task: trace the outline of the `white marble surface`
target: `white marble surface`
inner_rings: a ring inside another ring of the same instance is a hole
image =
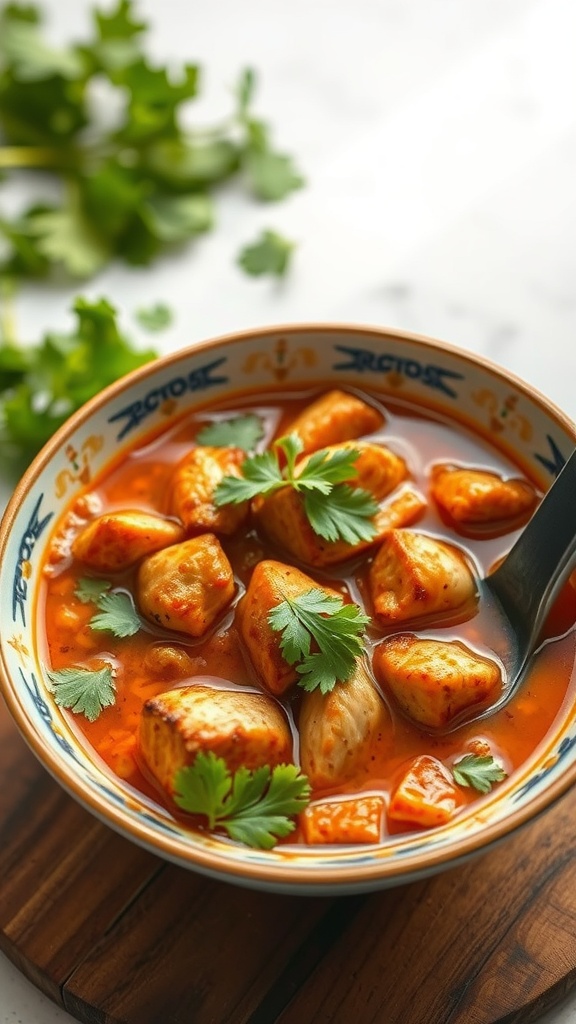
[[[417,330],[487,355],[542,390],[572,416],[576,416],[576,6],[572,0],[310,0],[210,0],[142,0],[139,8],[155,25],[153,44],[158,55],[197,60],[206,70],[206,98],[197,109],[203,118],[226,110],[228,91],[240,69],[250,63],[260,72],[259,112],[274,124],[279,145],[297,156],[310,183],[287,202],[262,209],[230,192],[222,197],[219,228],[186,254],[147,271],[110,270],[83,291],[113,298],[134,331],[130,314],[144,302],[167,301],[177,315],[173,327],[153,340],[166,350],[232,329],[299,320],[343,320]],[[248,279],[233,264],[237,249],[269,225],[299,242],[292,274],[283,283]],[[46,1000],[0,954],[0,1024],[62,1024],[73,1019]],[[22,294],[18,303],[20,335],[35,339],[45,327],[67,326],[73,293],[32,288]],[[90,9],[86,0],[45,0],[55,36],[81,35]],[[576,1024],[576,994],[541,1019],[543,1024]],[[4,203],[16,204],[20,193],[3,189]]]

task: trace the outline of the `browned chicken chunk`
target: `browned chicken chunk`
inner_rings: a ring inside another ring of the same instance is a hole
[[[433,614],[444,614],[469,604],[472,608],[476,592],[474,578],[462,552],[451,545],[414,531],[402,529],[395,529],[386,534],[369,570],[369,582],[374,613],[378,620],[385,625]]]
[[[328,454],[343,447],[358,450],[360,454],[355,464],[357,475],[350,480],[350,485],[367,491],[379,502],[389,498],[380,508],[373,519],[375,534],[373,539],[352,544],[342,540],[328,541],[314,532],[305,513],[303,496],[291,488],[282,488],[267,498],[254,500],[253,507],[258,525],[275,542],[306,565],[315,566],[331,565],[356,555],[378,542],[391,526],[408,525],[416,521],[426,506],[425,501],[418,492],[407,486],[400,490],[399,486],[408,474],[405,461],[385,447],[367,442],[350,443],[325,449]],[[298,465],[299,472],[306,462],[305,458]]]
[[[349,681],[338,682],[330,693],[323,695],[318,689],[303,695],[299,719],[301,765],[313,788],[331,788],[354,776],[369,759],[370,749],[374,744],[386,742],[391,730],[391,722],[388,710],[381,696],[359,659]]]
[[[245,691],[220,689],[199,683],[177,688],[151,698],[144,704],[140,723],[139,744],[142,756],[149,769],[164,789],[172,795],[174,791],[174,776],[179,769],[193,763],[198,753],[211,752],[225,760],[230,772],[244,766],[251,770],[266,764],[272,767],[292,761],[292,735],[286,717],[276,702],[268,695]]]
[[[148,556],[139,567],[137,582],[137,597],[139,609],[146,618],[163,627],[199,637],[207,631],[234,596],[235,586],[232,568],[217,538],[211,534],[204,534]]]
[[[486,471],[443,465],[438,465],[433,468],[431,476],[431,493],[437,503],[454,522],[464,526],[469,525],[495,524],[504,521],[519,520],[529,515],[536,503],[536,493],[534,487],[527,481],[520,479],[504,479],[497,474]]]
[[[449,821],[460,802],[457,790],[446,767],[434,757],[427,755],[421,755],[413,760],[398,784],[392,792],[388,809],[388,814],[391,819],[427,828],[443,825]]]
[[[298,680],[298,672],[286,661],[281,652],[281,633],[272,629],[268,621],[270,611],[288,597],[293,598],[303,595],[313,588],[321,589],[330,594],[340,596],[327,588],[322,587],[296,567],[272,560],[264,560],[255,567],[248,587],[236,610],[235,619],[241,637],[262,685],[272,694],[281,694]]]
[[[76,537],[72,545],[72,552],[75,557],[94,570],[102,572],[112,572],[126,568],[136,563],[140,558],[183,540],[185,535],[181,525],[162,517],[135,510],[128,510],[103,514],[89,522]]]
[[[373,666],[378,682],[391,692],[397,704],[409,718],[426,727],[438,728],[447,726],[465,710],[497,698],[501,687],[501,672],[499,666],[491,660],[480,656],[459,642],[419,638],[410,634],[399,634],[384,640],[374,651]]]
[[[247,454],[239,448],[198,446],[190,451],[176,467],[172,479],[172,490],[170,498],[170,512],[180,518],[188,533],[209,532],[230,535],[246,520],[249,508],[248,502],[215,506],[214,497],[217,486],[225,476],[241,477],[240,468]]]
[[[322,395],[303,411],[285,430],[285,434],[297,433],[304,444],[304,452],[312,452],[324,447],[360,437],[378,430],[383,422],[383,415],[376,409],[352,394],[335,389]]]

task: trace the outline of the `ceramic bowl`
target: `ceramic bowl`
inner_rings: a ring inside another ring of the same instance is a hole
[[[576,425],[536,390],[490,362],[444,343],[393,330],[314,324],[254,330],[201,343],[161,358],[115,383],[71,417],[36,458],[17,487],[4,516],[0,536],[0,590],[2,594],[1,661],[2,690],[10,710],[28,744],[55,779],[88,810],[129,839],[175,863],[222,880],[265,890],[319,895],[367,891],[408,882],[443,870],[491,848],[553,804],[576,781],[576,707],[566,705],[547,738],[528,763],[482,802],[482,813],[464,813],[442,828],[395,837],[392,843],[371,847],[278,848],[265,852],[186,830],[167,810],[126,787],[87,749],[51,696],[42,659],[41,632],[35,609],[40,567],[53,525],[71,501],[123,448],[127,449],[185,413],[245,391],[353,386],[374,394],[383,401],[400,398],[483,434],[546,490],[576,443]]]

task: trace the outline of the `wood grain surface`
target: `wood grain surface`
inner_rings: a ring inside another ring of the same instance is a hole
[[[80,1021],[92,1024],[344,1024],[529,1024],[564,995],[576,981],[576,791],[535,822],[485,856],[429,880],[368,895],[332,899],[270,895],[219,883],[166,863],[115,834],[88,814],[60,789],[27,748],[0,699],[0,947],[30,980]]]

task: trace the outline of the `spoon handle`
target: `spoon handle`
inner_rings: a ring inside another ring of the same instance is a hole
[[[567,461],[508,554],[497,570],[486,578],[486,583],[497,596],[515,627],[521,645],[527,655],[537,641],[545,616],[569,569],[576,553],[576,449]]]

